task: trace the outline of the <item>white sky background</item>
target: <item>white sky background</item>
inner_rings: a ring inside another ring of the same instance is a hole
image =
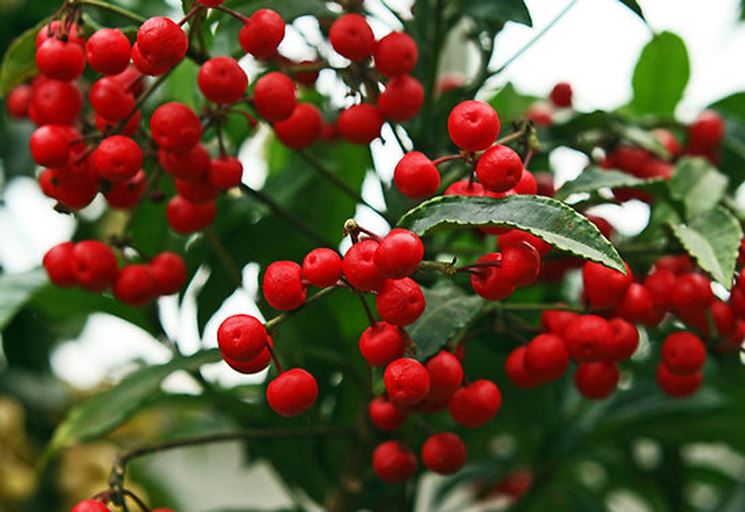
[[[535,45],[503,73],[498,84],[511,81],[522,91],[543,97],[557,81],[568,81],[573,85],[577,110],[612,109],[627,102],[631,95],[630,77],[639,52],[651,36],[650,28],[616,0],[580,0],[569,13]],[[738,0],[639,0],[653,30],[669,30],[683,37],[687,45],[692,67],[691,79],[678,113],[681,119],[690,120],[704,107],[720,97],[745,89],[745,71],[741,65],[745,52],[745,24],[737,24]],[[140,357],[150,362],[162,362],[168,355],[161,346],[141,330],[102,315],[95,315],[79,340],[64,344],[54,353],[53,366],[60,376],[78,386],[91,386],[129,362]],[[52,211],[50,202],[44,198],[30,178],[10,182],[5,191],[6,205],[0,209],[0,262],[8,272],[24,271],[36,267],[47,248],[70,237],[73,227],[71,220]],[[498,38],[493,66],[497,67],[527,42],[535,32],[550,22],[569,0],[526,0],[534,22],[534,29],[510,23]],[[193,305],[178,315],[175,303],[166,299],[164,306],[168,330],[181,338],[188,351],[198,348]],[[210,326],[205,341],[214,346],[214,332],[220,319],[235,311],[251,312],[251,293],[255,293],[257,269],[249,267],[244,274],[249,293],[236,293]],[[632,204],[622,212],[615,206],[604,211],[620,231],[629,234],[639,230],[646,220],[646,207]],[[585,158],[567,150],[552,155],[552,164],[564,180],[576,175],[584,164]],[[390,150],[391,144],[376,142],[373,146],[381,175],[390,177],[398,155]],[[216,379],[235,381],[235,372],[222,372],[219,367],[210,372]],[[368,187],[364,194],[376,203],[375,189]],[[408,5],[408,0],[391,1],[395,5]],[[385,28],[376,26],[376,33],[383,36]],[[262,182],[251,177],[250,181],[254,186]],[[462,57],[449,60],[463,62]],[[368,0],[372,6],[378,0]]]

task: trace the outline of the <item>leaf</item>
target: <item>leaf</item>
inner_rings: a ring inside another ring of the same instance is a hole
[[[29,272],[17,274],[0,274],[0,332],[4,329],[18,311],[48,282],[45,272],[41,269],[37,269]]]
[[[523,95],[516,90],[512,83],[507,83],[488,101],[495,109],[499,114],[500,119],[504,128],[509,128],[510,122],[523,117],[530,106],[535,102],[539,101],[539,97]]]
[[[418,320],[406,329],[417,346],[417,358],[423,361],[435,354],[444,347],[446,343],[472,322],[479,314],[485,302],[482,298],[464,293],[460,288],[445,282],[443,286],[436,286],[431,289],[423,288],[423,292],[426,300],[426,309]]]
[[[715,280],[729,289],[735,272],[735,266],[743,233],[739,223],[735,217],[721,206],[692,218],[687,224],[679,223],[671,223],[672,231],[688,253],[696,260],[697,264]]]
[[[127,421],[159,394],[162,381],[173,372],[181,370],[195,370],[203,365],[220,361],[220,355],[217,349],[201,351],[189,357],[178,357],[165,364],[140,368],[127,376],[118,384],[104,392],[100,393],[73,409],[57,428],[43,458],[43,466],[62,449],[78,443],[100,438]]]
[[[604,169],[594,166],[585,170],[574,180],[565,183],[556,193],[555,198],[559,200],[564,200],[573,194],[593,192],[605,188],[615,188],[620,187],[624,188],[637,187],[654,183],[660,183],[660,179],[645,180],[617,170],[609,169]]]
[[[398,225],[423,235],[447,226],[466,227],[495,226],[514,228],[529,232],[557,248],[582,258],[591,260],[625,273],[624,264],[614,247],[610,243],[588,219],[560,201],[544,197],[521,195],[515,195],[500,199],[481,197],[445,196],[432,199],[411,210],[400,219]]]
[[[503,26],[508,21],[512,21],[532,27],[532,20],[529,12],[525,4],[522,0],[502,0],[498,2],[491,0],[459,0],[460,8],[463,13],[476,21],[499,27]]]
[[[683,202],[688,219],[697,215],[712,209],[724,198],[729,180],[706,160],[701,158],[683,158],[677,163],[674,173],[669,182],[669,187],[672,197]]]
[[[668,32],[662,32],[654,37],[644,48],[637,63],[632,80],[633,96],[630,106],[633,111],[638,114],[673,114],[676,107],[682,97],[690,75],[690,66],[687,51],[683,40],[675,34]]]
[[[616,131],[625,140],[650,152],[659,158],[665,160],[669,160],[670,155],[666,148],[661,142],[658,137],[649,131],[640,128],[636,126],[632,126],[619,123],[613,123]]]
[[[618,0],[627,7],[643,20],[645,19],[641,8],[636,0]]]
[[[36,48],[36,37],[38,32],[49,23],[51,18],[44,18],[40,23],[24,32],[11,43],[5,53],[0,71],[0,96],[4,97],[16,86],[31,78],[36,72],[35,56]]]

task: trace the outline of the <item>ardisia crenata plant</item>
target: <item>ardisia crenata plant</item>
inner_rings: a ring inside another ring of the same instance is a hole
[[[160,384],[173,373],[186,371],[202,390],[183,405],[212,417],[209,423],[173,413],[184,424],[127,444],[113,463],[107,488],[73,505],[72,512],[165,511],[145,481],[133,487],[125,469],[132,460],[158,452],[232,440],[245,441],[249,461],[268,461],[302,511],[312,503],[327,510],[413,510],[436,510],[457,491],[467,492],[467,505],[498,498],[518,510],[603,510],[611,492],[626,488],[658,510],[693,510],[680,489],[701,477],[681,454],[685,443],[718,441],[744,453],[741,348],[745,335],[745,261],[741,209],[733,194],[745,178],[745,92],[722,99],[687,125],[673,116],[689,75],[685,45],[673,33],[657,33],[645,47],[634,72],[632,102],[615,112],[576,112],[571,84],[560,82],[543,98],[526,97],[507,84],[495,91],[487,85],[507,67],[490,68],[494,37],[508,21],[532,25],[523,2],[417,0],[409,13],[360,0],[256,1],[184,0],[182,15],[148,9],[148,18],[104,0],[65,0],[54,14],[20,36],[6,51],[0,83],[9,116],[34,128],[27,140],[40,188],[60,213],[78,221],[73,238],[48,249],[35,273],[0,276],[0,325],[9,366],[48,368],[48,348],[28,348],[40,341],[79,333],[85,319],[96,311],[110,313],[147,331],[174,353],[169,363],[138,367],[117,384],[75,405],[54,430],[39,468],[53,473],[57,456],[75,445],[103,438],[148,408],[180,405]],[[166,306],[192,301],[204,348],[189,354],[164,320]],[[480,49],[477,75],[463,78],[440,72],[448,34]],[[597,210],[598,205],[648,204],[649,220],[637,235],[620,234]],[[583,171],[566,183],[555,182],[548,156],[562,146],[586,155]],[[221,306],[237,290],[252,293],[243,269],[259,267],[258,309],[227,315]],[[202,367],[217,364],[237,374],[257,376],[231,388],[206,377]],[[651,466],[630,454],[640,440],[658,443],[661,461]],[[303,35],[314,59],[291,59],[287,34]],[[721,504],[740,481],[729,478],[716,487]],[[418,486],[432,473],[440,475],[426,499]],[[594,484],[582,475],[582,463],[606,475]],[[373,155],[398,158],[390,177]],[[259,144],[262,168],[242,150]],[[246,510],[255,508],[252,491],[244,493]],[[385,200],[368,198],[371,181]],[[643,19],[635,1],[622,2]]]

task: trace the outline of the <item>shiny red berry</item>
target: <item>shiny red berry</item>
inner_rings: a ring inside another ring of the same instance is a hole
[[[285,35],[285,23],[281,16],[275,11],[267,8],[263,8],[256,11],[246,22],[239,34],[239,42],[244,51],[259,59],[269,59],[275,55],[278,47]]]
[[[424,246],[420,238],[414,233],[404,229],[396,228],[391,231],[380,243],[375,253],[374,260],[376,266],[381,274],[388,278],[397,279],[411,275],[418,267],[424,257]]]
[[[93,499],[88,499],[77,503],[71,510],[71,512],[110,512],[110,509],[104,504],[100,501]]]
[[[488,190],[495,192],[505,192],[515,187],[520,181],[523,171],[523,164],[521,159],[517,153],[507,146],[495,145],[485,152],[479,159],[476,168],[476,174],[481,184]]]
[[[242,314],[227,317],[219,327],[217,333],[217,340],[219,349],[224,356],[235,361],[247,361],[259,356],[266,347],[268,336],[263,323],[253,316]]]
[[[452,474],[458,472],[465,464],[467,456],[466,447],[462,439],[458,435],[451,433],[438,433],[430,436],[423,445],[421,455],[423,463],[429,470],[439,474],[446,475]]]
[[[535,236],[527,232],[515,229],[505,233],[498,235],[498,245],[503,250],[507,247],[520,244],[522,242],[526,242],[534,247],[542,257],[543,256],[551,251],[552,247],[550,244]]]
[[[96,31],[87,41],[85,47],[87,59],[90,66],[93,70],[106,75],[115,75],[123,72],[129,65],[131,53],[131,45],[129,40],[119,29],[104,28]]]
[[[111,187],[104,195],[110,207],[117,209],[128,209],[134,207],[140,200],[145,190],[147,183],[147,178],[144,172],[140,170],[131,178],[127,180],[111,184]]]
[[[348,108],[341,112],[337,121],[337,124],[340,135],[350,142],[357,144],[367,145],[375,139],[379,138],[384,119],[379,109],[374,105],[367,103],[361,103]]]
[[[267,401],[274,412],[285,417],[292,417],[303,413],[312,407],[318,396],[318,385],[316,379],[308,372],[299,368],[295,368],[282,373],[269,384],[266,391]]]
[[[396,186],[401,193],[408,197],[418,199],[431,197],[436,193],[440,185],[441,178],[439,172],[434,164],[427,156],[422,153],[417,151],[406,153],[395,167],[393,180]]]
[[[620,372],[618,368],[614,363],[606,362],[596,362],[594,363],[584,363],[579,365],[574,375],[574,382],[576,387],[580,394],[586,398],[596,400],[607,398],[616,388],[618,384],[620,376]]]
[[[524,358],[524,363],[525,369],[530,376],[541,382],[548,382],[556,380],[562,376],[568,367],[569,363],[569,355],[563,339],[556,335],[552,334],[541,334],[532,339],[527,346]]]
[[[238,361],[231,359],[223,354],[224,361],[234,370],[242,374],[251,375],[258,373],[266,369],[272,361],[272,353],[268,347],[272,347],[274,346],[272,338],[268,336],[267,339],[268,346],[263,349],[258,355],[250,359],[243,361]]]
[[[559,82],[552,89],[549,96],[552,103],[556,106],[562,108],[568,108],[572,106],[572,100],[573,92],[570,84],[566,82]]]
[[[482,101],[474,100],[467,100],[457,105],[450,113],[448,120],[448,131],[454,144],[465,151],[480,151],[486,149],[494,143],[500,131],[500,122],[496,111],[488,104]]]
[[[676,332],[666,337],[662,346],[662,360],[666,367],[673,373],[680,375],[692,374],[702,369],[706,359],[706,347],[700,338],[692,333],[688,332]]]
[[[406,418],[406,414],[396,407],[390,402],[383,397],[377,397],[370,402],[368,406],[368,414],[372,423],[377,429],[385,431],[395,431],[402,425]]]
[[[571,311],[553,310],[546,310],[542,313],[541,320],[541,326],[548,331],[559,336],[563,336],[565,329],[573,320],[579,316],[577,313]]]
[[[27,85],[20,85],[13,88],[6,98],[6,108],[9,115],[14,118],[19,119],[27,118],[30,104],[31,104],[33,96],[32,88]]]
[[[46,79],[33,87],[33,99],[29,109],[29,114],[37,125],[46,124],[73,124],[77,119],[82,109],[82,99],[79,91],[74,83]]]
[[[227,190],[240,185],[243,174],[243,165],[237,158],[229,156],[225,156],[211,160],[207,174],[207,179],[210,186],[218,190]]]
[[[668,395],[676,398],[680,398],[692,395],[700,388],[703,378],[702,372],[697,372],[684,375],[678,375],[671,372],[664,363],[660,363],[657,367],[656,378],[659,387]]]
[[[159,150],[158,155],[158,161],[163,170],[176,178],[187,180],[194,180],[204,177],[208,172],[212,162],[209,153],[203,145],[198,144],[183,152],[172,152],[163,150]]]
[[[471,275],[471,284],[474,291],[482,297],[488,300],[501,300],[506,298],[512,294],[515,290],[515,283],[508,279],[501,267],[502,259],[502,253],[489,253],[478,259]]]
[[[672,305],[676,310],[687,311],[705,309],[714,301],[714,297],[709,279],[701,274],[695,273],[689,273],[677,277],[675,285],[671,291],[672,297]]]
[[[118,265],[116,255],[111,247],[101,242],[94,240],[87,240],[76,243],[73,249],[73,255],[72,264],[76,282],[83,288],[89,291],[100,292],[109,287],[114,281],[118,272]]]
[[[342,274],[342,260],[338,252],[327,248],[317,248],[307,254],[303,260],[302,267],[303,277],[312,285],[321,288],[332,286],[338,282]]]
[[[64,287],[70,287],[77,284],[76,276],[74,272],[73,263],[74,243],[70,242],[64,242],[51,247],[45,254],[42,262],[50,281],[57,286]]]
[[[311,145],[320,138],[323,128],[323,123],[320,112],[314,105],[307,103],[302,103],[297,105],[290,117],[284,120],[274,123],[274,127],[275,133],[278,139],[287,146],[293,149],[303,149]]]
[[[113,123],[117,123],[129,117],[135,107],[135,101],[134,97],[119,81],[112,77],[105,77],[96,81],[91,88],[89,94],[89,100],[96,114]]]
[[[539,275],[540,271],[540,255],[536,249],[530,244],[526,242],[522,242],[506,246],[502,251],[501,269],[506,280],[513,282],[518,286],[526,286],[535,282]]]
[[[190,108],[183,104],[175,102],[171,102],[162,105],[155,110],[150,121],[151,134],[153,139],[160,148],[167,151],[178,152],[187,151],[198,144],[202,135],[202,126],[198,116]]]
[[[49,38],[36,50],[36,64],[40,73],[49,78],[64,81],[71,81],[77,79],[82,73],[85,67],[85,53],[80,45],[73,42],[55,38]]]
[[[615,312],[616,315],[634,324],[649,324],[655,317],[654,304],[650,293],[642,284],[636,283],[631,283],[625,292],[623,297],[616,307]]]
[[[215,218],[216,214],[216,207],[214,202],[210,202],[199,204],[193,203],[180,196],[174,196],[168,203],[166,210],[166,216],[170,227],[177,233],[185,235],[200,231],[211,225]]]
[[[135,141],[128,137],[120,135],[114,135],[107,138],[100,142],[98,146],[91,156],[93,166],[98,172],[101,178],[114,182],[119,182],[128,180],[134,177],[142,167],[144,158],[142,151]]]
[[[625,275],[617,270],[611,269],[595,262],[588,261],[584,265],[582,274],[585,294],[591,306],[598,309],[611,308],[616,306],[622,299],[628,287],[633,281],[633,276],[630,270],[626,267],[627,271]]]
[[[80,139],[80,134],[73,128],[68,126],[54,125],[45,125],[36,129],[31,136],[29,143],[32,157],[38,165],[48,167],[63,167],[67,165],[70,153],[70,147],[75,138]]]
[[[581,363],[601,361],[611,359],[613,352],[613,346],[612,341],[613,335],[607,321],[603,318],[596,315],[581,315],[568,324],[564,332],[564,337],[567,349],[571,358],[576,361]]]
[[[478,380],[454,392],[449,401],[449,408],[451,416],[459,425],[470,428],[480,427],[492,419],[498,412],[501,407],[502,399],[501,394],[496,384],[488,380]]]
[[[404,75],[410,73],[415,68],[418,58],[418,50],[417,45],[413,38],[406,33],[398,32],[392,32],[377,42],[374,52],[374,57],[375,65],[379,72],[388,77],[394,77]]]
[[[464,373],[460,362],[456,356],[449,352],[445,351],[441,351],[426,362],[425,366],[429,374],[430,380],[430,392],[428,398],[429,401],[443,401],[448,399],[453,393],[459,389],[463,380]]]
[[[162,17],[154,17],[145,21],[138,30],[136,43],[139,51],[143,57],[153,65],[160,68],[169,68],[179,63],[184,57],[188,49],[188,39],[186,34],[180,26],[168,18]]]
[[[620,318],[615,318],[608,321],[608,325],[612,334],[612,352],[609,358],[614,361],[621,361],[629,359],[635,353],[639,343],[639,333],[636,327],[627,321]]]
[[[304,304],[306,297],[306,287],[303,282],[302,269],[297,263],[290,261],[277,261],[269,265],[264,274],[262,288],[264,296],[267,301],[273,308],[284,311],[296,309]]]
[[[278,72],[271,72],[264,75],[256,81],[253,90],[253,103],[256,110],[260,116],[270,122],[275,122],[282,121],[289,118],[293,113],[297,105],[297,100],[294,82],[285,74]]]
[[[417,461],[415,455],[399,441],[391,440],[379,444],[374,450],[372,459],[373,463],[373,468],[377,476],[386,483],[400,483],[408,480],[416,473]]]
[[[426,306],[426,302],[420,286],[411,278],[406,277],[401,279],[386,279],[381,286],[376,297],[376,307],[378,312],[383,320],[394,325],[403,326],[412,324],[421,316]]]
[[[385,90],[380,95],[378,101],[378,107],[385,118],[394,121],[402,122],[414,118],[420,110],[424,101],[424,89],[421,83],[416,79],[409,75],[403,75],[392,79],[387,82]]]
[[[149,266],[141,264],[130,264],[121,269],[113,285],[113,295],[120,301],[133,306],[141,306],[146,304],[153,300],[156,296],[155,285]]]
[[[156,293],[161,296],[170,295],[179,292],[185,284],[187,276],[187,267],[182,257],[177,254],[170,252],[162,252],[154,257],[150,262],[150,270],[154,280]]]
[[[688,128],[688,136],[690,145],[701,149],[716,148],[721,142],[724,136],[725,130],[724,122],[720,115],[714,111],[708,110],[701,113]]]
[[[523,389],[531,389],[540,384],[539,380],[528,371],[525,364],[526,346],[521,346],[511,351],[505,362],[505,372],[510,382],[517,387]]]
[[[342,266],[345,277],[354,288],[364,291],[377,291],[381,286],[385,278],[380,272],[374,262],[375,254],[379,246],[379,242],[372,239],[364,239],[355,244],[348,250],[343,259]]]
[[[414,359],[408,358],[399,358],[388,365],[385,370],[384,375],[384,380],[387,396],[393,403],[399,406],[410,406],[418,404],[428,397],[430,389],[430,380],[429,375],[426,369],[421,363]]]
[[[375,47],[375,38],[371,28],[364,17],[358,14],[344,14],[334,21],[329,32],[329,39],[334,50],[341,55],[353,61],[360,61],[368,57],[372,54]]]
[[[460,180],[453,183],[444,191],[443,195],[450,195],[474,197],[484,196],[485,192],[485,189],[480,183],[466,179],[464,180]]]
[[[198,74],[198,85],[203,95],[210,101],[221,104],[229,104],[234,103],[241,99],[245,93],[248,85],[248,77],[236,60],[230,57],[220,56],[209,59],[202,65]]]
[[[367,328],[362,334],[359,340],[359,349],[362,356],[370,366],[381,367],[385,367],[395,360],[401,358],[404,354],[406,346],[406,334],[398,327],[384,321],[378,322],[374,325]]]

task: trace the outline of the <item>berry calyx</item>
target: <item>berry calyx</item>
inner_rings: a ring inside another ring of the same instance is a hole
[[[264,296],[267,301],[273,308],[284,311],[296,309],[304,304],[306,297],[306,287],[303,281],[302,269],[297,263],[290,261],[277,261],[268,266],[264,275],[262,288]]]
[[[476,100],[467,100],[457,105],[451,112],[448,119],[448,131],[454,144],[465,151],[481,151],[492,145],[498,136],[500,129],[500,122],[496,111],[487,103]]]
[[[458,435],[451,433],[438,433],[430,436],[423,445],[421,455],[423,463],[429,470],[439,474],[446,475],[453,474],[459,471],[465,464],[467,456],[465,444],[462,439]]]
[[[428,396],[430,389],[430,381],[429,374],[426,369],[421,363],[414,359],[408,358],[399,358],[388,365],[385,370],[384,375],[384,380],[386,392],[389,399],[397,406],[413,406],[423,401]]]
[[[242,314],[227,317],[219,327],[217,333],[218,346],[224,357],[234,361],[247,361],[259,356],[266,347],[268,340],[268,336],[263,323],[253,316]]]
[[[293,417],[303,413],[312,407],[318,396],[318,385],[316,379],[308,372],[299,368],[295,368],[282,373],[268,385],[266,393],[267,402],[274,412],[285,417]]]

